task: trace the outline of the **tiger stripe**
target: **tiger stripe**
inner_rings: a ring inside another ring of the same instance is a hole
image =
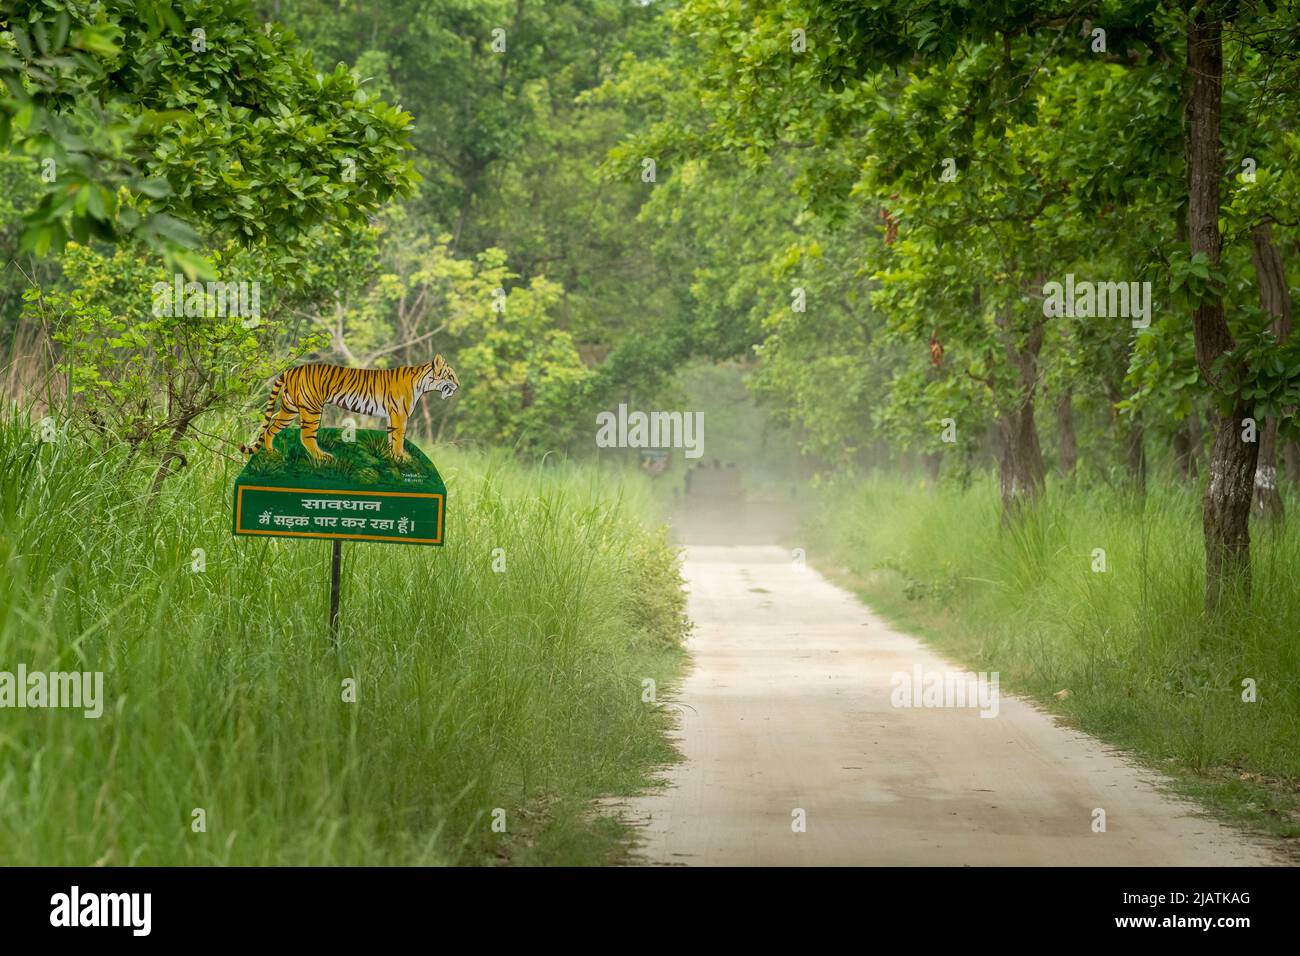
[[[403,446],[406,424],[419,398],[426,392],[437,391],[446,400],[459,388],[459,377],[439,354],[433,361],[422,365],[387,369],[355,369],[334,365],[315,363],[289,369],[274,380],[261,431],[251,445],[239,446],[244,453],[252,455],[262,448],[270,448],[275,435],[297,417],[300,422],[300,441],[314,459],[327,461],[333,457],[320,449],[316,439],[324,406],[330,405],[349,411],[388,419],[389,453],[398,461],[405,457]]]

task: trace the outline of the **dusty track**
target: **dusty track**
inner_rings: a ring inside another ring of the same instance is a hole
[[[1206,818],[1158,789],[1158,780],[1088,736],[1063,728],[1029,704],[1002,692],[997,717],[981,718],[977,709],[893,707],[891,677],[897,672],[960,670],[911,637],[895,632],[848,593],[792,562],[788,550],[767,546],[688,547],[685,569],[696,630],[689,644],[695,665],[671,705],[680,711],[678,743],[685,760],[665,773],[670,786],[619,805],[621,813],[639,827],[638,861],[662,864],[747,865],[1231,865],[1283,863],[1270,849]],[[1092,831],[1096,808],[1105,810],[1105,833]],[[792,830],[796,808],[806,814],[806,832]]]

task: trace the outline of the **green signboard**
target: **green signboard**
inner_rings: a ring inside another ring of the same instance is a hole
[[[321,429],[317,437],[321,447],[333,460],[315,462],[302,446],[296,429],[286,429],[275,436],[272,450],[261,450],[250,459],[234,484],[232,529],[234,534],[430,545],[443,545],[447,489],[429,458],[410,442],[404,444],[408,459],[398,463],[387,453],[387,433],[369,429],[346,434],[339,429]]]

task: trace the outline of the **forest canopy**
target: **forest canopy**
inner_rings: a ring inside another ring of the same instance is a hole
[[[598,411],[678,396],[686,362],[739,362],[753,394],[813,470],[909,465],[948,481],[995,468],[1008,522],[1060,480],[1098,482],[1139,496],[1151,471],[1203,485],[1208,605],[1249,582],[1250,521],[1283,522],[1281,484],[1300,478],[1294,422],[1300,375],[1287,274],[1299,228],[1297,14],[1291,3],[1158,0],[1101,3],[803,0],[543,3],[524,0],[400,0],[379,4],[47,0],[8,4],[0,42],[1,242],[0,321],[11,350],[6,389],[64,410],[73,428],[121,439],[158,460],[157,487],[200,440],[228,448],[238,437],[208,434],[205,415],[248,406],[276,368],[304,358],[378,367],[426,362],[435,348],[464,374],[462,401],[420,410],[418,432],[431,439],[506,446],[523,455],[589,452]],[[258,282],[261,314],[202,323],[154,314],[147,290],[182,273],[187,281]]]

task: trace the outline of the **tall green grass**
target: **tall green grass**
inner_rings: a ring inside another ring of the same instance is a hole
[[[1253,532],[1254,596],[1211,619],[1203,615],[1203,556],[1198,488],[1154,482],[1144,501],[1103,488],[1052,486],[1039,508],[1013,527],[1001,526],[995,485],[986,479],[965,490],[945,484],[927,490],[899,478],[834,482],[823,491],[808,527],[811,558],[834,571],[845,571],[867,599],[974,670],[1000,671],[1003,688],[1033,695],[1083,729],[1131,750],[1150,764],[1175,774],[1182,790],[1203,797],[1229,815],[1286,835],[1300,836],[1300,508],[1290,499],[1290,523],[1281,533],[1258,527]],[[1243,702],[1243,680],[1255,681],[1257,702]],[[1105,572],[1094,571],[1094,549],[1104,549]]]
[[[615,825],[591,814],[592,798],[641,786],[651,767],[670,758],[663,713],[642,701],[642,680],[672,681],[680,666],[683,602],[676,562],[661,530],[649,530],[647,494],[636,478],[569,464],[528,468],[506,457],[431,448],[450,492],[445,548],[346,543],[340,651],[331,651],[327,636],[329,542],[230,537],[230,489],[240,463],[209,456],[168,480],[158,498],[147,497],[151,469],[117,449],[99,450],[67,437],[41,445],[29,423],[10,416],[0,428],[0,669],[104,671],[107,704],[98,721],[67,710],[0,709],[0,864],[344,864],[597,863],[620,851]],[[492,570],[495,548],[504,548],[505,573]],[[206,812],[206,832],[194,832],[195,808]],[[355,680],[356,702],[343,701],[346,679]],[[194,571],[199,548],[206,568]]]

